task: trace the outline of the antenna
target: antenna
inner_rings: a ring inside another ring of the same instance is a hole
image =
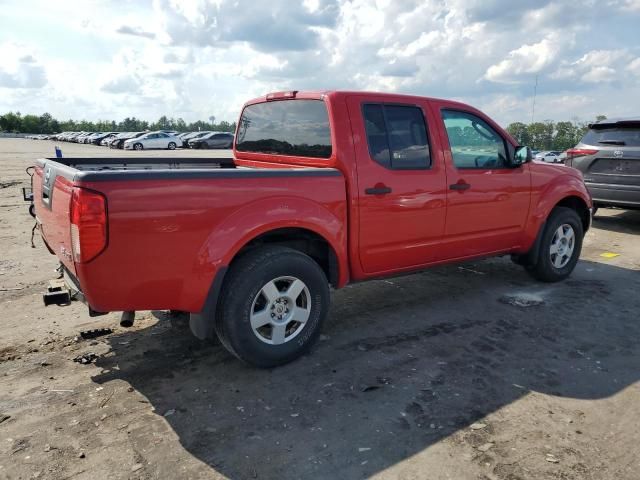
[[[538,80],[538,75],[536,75],[535,80],[534,92],[533,99],[532,108],[531,123],[534,123],[535,104],[537,92]]]

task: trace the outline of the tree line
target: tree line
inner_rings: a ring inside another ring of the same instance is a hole
[[[24,116],[17,112],[8,112],[0,117],[0,131],[15,133],[48,134],[70,131],[121,131],[172,130],[180,132],[205,130],[212,131],[234,132],[237,124],[224,121],[215,124],[215,117],[210,117],[209,122],[200,120],[195,122],[187,123],[181,118],[176,119],[165,116],[160,117],[156,122],[150,122],[132,117],[128,117],[119,122],[113,121],[101,121],[93,122],[84,120],[78,121],[70,120],[60,121],[52,117],[48,112],[39,116],[29,114]],[[526,145],[536,150],[565,150],[574,146],[581,140],[588,128],[588,122],[568,121],[554,122],[550,120],[531,123],[516,122],[509,124],[506,129],[522,145]],[[598,115],[596,120],[606,119],[605,115]]]
[[[156,122],[150,122],[132,117],[128,117],[119,122],[113,121],[93,121],[57,120],[48,113],[40,115],[23,115],[19,112],[8,112],[0,117],[0,132],[39,134],[50,134],[68,131],[85,131],[104,132],[119,131],[123,132],[153,130],[174,130],[179,132],[196,131],[210,131],[235,132],[236,122],[230,123],[226,121],[215,123],[215,117],[210,117],[209,122],[201,120],[189,123],[180,118],[176,119],[165,116],[160,117]]]
[[[520,122],[515,122],[508,125],[506,129],[521,145],[526,145],[535,150],[551,150],[562,151],[573,147],[578,144],[588,129],[588,122],[568,121],[564,121],[554,122],[550,120],[540,122],[536,122],[527,124]],[[603,115],[597,115],[596,121],[603,120],[607,117]]]

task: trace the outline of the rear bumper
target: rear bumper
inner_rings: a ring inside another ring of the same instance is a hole
[[[88,308],[90,317],[92,317],[104,315],[110,312],[99,312],[93,309],[87,300],[82,290],[76,277],[65,268],[63,270],[63,278],[64,282],[70,293],[71,299],[79,301],[85,304]]]
[[[585,182],[595,204],[604,205],[616,206],[624,208],[640,208],[640,185],[627,185],[609,184]]]

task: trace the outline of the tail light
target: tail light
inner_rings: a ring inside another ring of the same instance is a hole
[[[84,263],[93,259],[103,251],[107,244],[107,222],[106,199],[102,194],[82,188],[74,187],[72,192],[70,213],[71,227],[71,239],[74,261],[78,263]]]
[[[595,149],[574,148],[566,150],[567,156],[566,160],[564,165],[572,166],[573,160],[580,157],[584,156],[593,155],[599,152]]]

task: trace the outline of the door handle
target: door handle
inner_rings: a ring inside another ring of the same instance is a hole
[[[455,184],[452,184],[448,187],[452,190],[454,190],[463,191],[468,189],[472,186],[470,184],[463,182],[459,182]]]
[[[369,188],[365,189],[365,194],[372,195],[384,195],[392,192],[392,188],[384,186],[386,187],[377,187]]]

